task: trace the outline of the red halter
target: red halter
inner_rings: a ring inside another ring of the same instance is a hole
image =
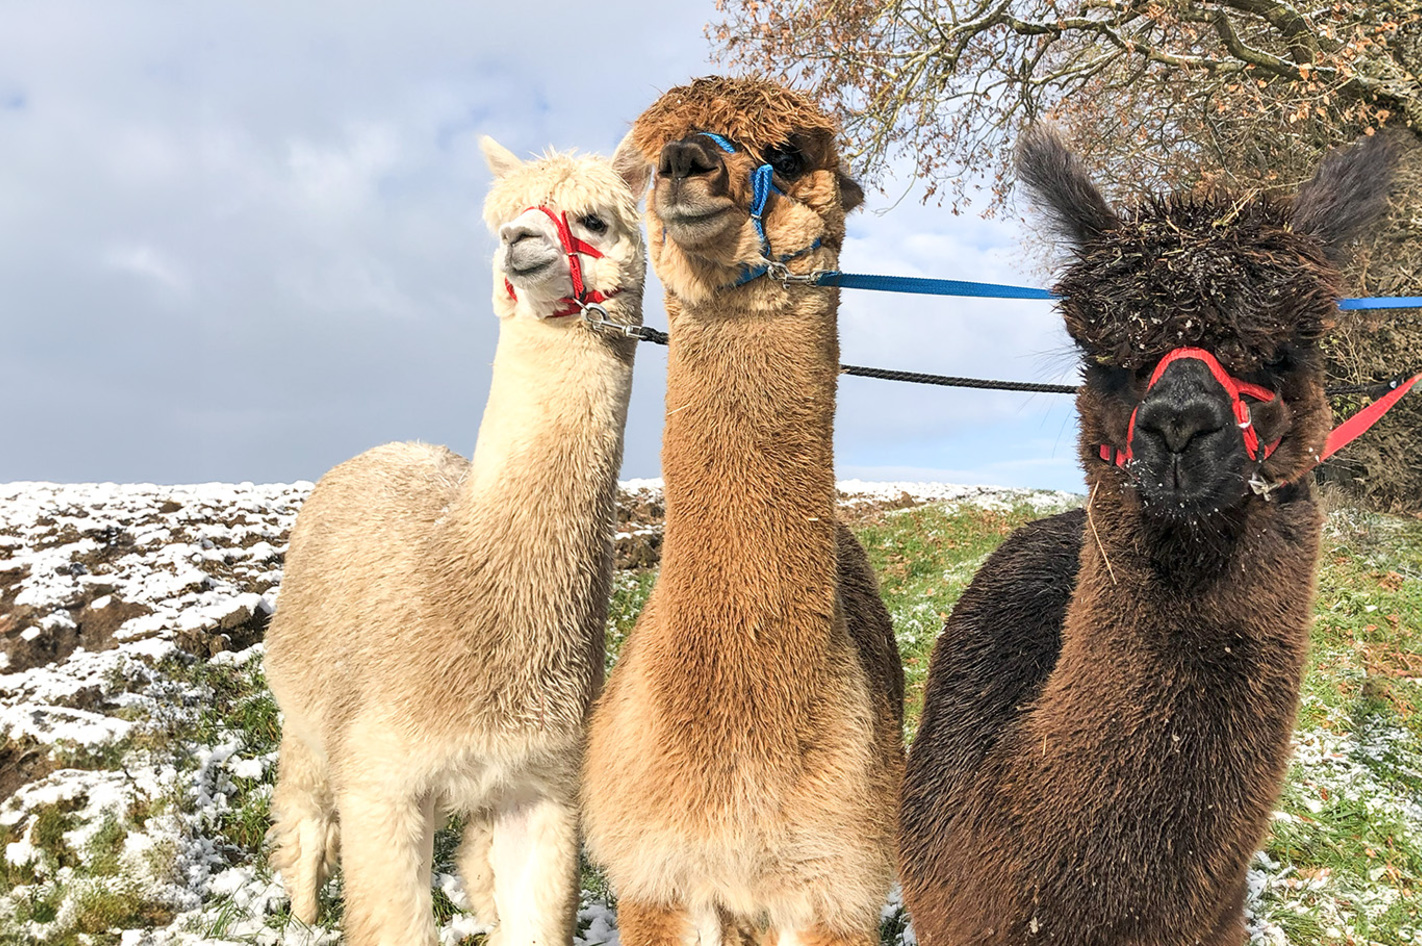
[[[579,253],[595,259],[603,258],[604,254],[596,248],[574,236],[567,221],[566,211],[557,214],[545,206],[526,207],[524,212],[537,209],[547,215],[553,222],[569,262],[569,272],[574,291],[574,295],[558,300],[568,305],[552,313],[552,317],[561,317],[581,313],[588,304],[600,303],[621,291],[620,287],[607,293],[596,290],[588,290],[584,282]],[[517,299],[514,287],[506,278],[504,283],[510,299]]]
[[[1280,444],[1282,437],[1262,447],[1262,458],[1258,434],[1253,426],[1248,406],[1241,400],[1241,395],[1263,402],[1272,401],[1276,395],[1267,389],[1232,377],[1211,353],[1203,349],[1186,347],[1170,351],[1158,364],[1151,375],[1146,394],[1155,385],[1170,362],[1182,359],[1201,360],[1230,396],[1234,415],[1243,435],[1247,453],[1252,460],[1267,459]],[[1390,391],[1334,428],[1327,437],[1324,448],[1314,465],[1318,465],[1360,436],[1378,421],[1422,376],[1418,375],[1399,383]],[[1121,451],[1109,445],[1099,445],[1099,455],[1106,461],[1124,469],[1132,458],[1131,445],[1139,403],[1129,418],[1126,447]],[[1274,486],[1266,485],[1262,491],[1266,492]]]
[[[1210,352],[1201,348],[1183,347],[1168,352],[1155,367],[1147,386],[1146,395],[1159,380],[1168,366],[1175,361],[1189,359],[1202,361],[1230,397],[1234,417],[1243,434],[1246,451],[1251,460],[1260,460],[1269,457],[1279,445],[1282,437],[1262,447],[1262,458],[1258,434],[1253,425],[1249,408],[1240,396],[1246,396],[1262,402],[1272,401],[1276,395],[1271,391],[1258,385],[1244,382],[1230,375]],[[1136,420],[1140,402],[1133,410],[1129,421],[1125,448],[1121,451],[1109,445],[1100,445],[1099,452],[1102,459],[1124,469],[1133,458],[1132,445]]]

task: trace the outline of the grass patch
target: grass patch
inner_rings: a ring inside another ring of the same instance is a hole
[[[78,806],[76,802],[63,802],[39,807],[30,831],[31,843],[43,856],[46,873],[52,874],[62,867],[74,867],[78,862],[77,856],[65,838],[65,834],[77,827],[78,821],[72,813]]]
[[[657,569],[635,569],[615,573],[606,626],[606,668],[610,671],[645,604],[655,582]]]
[[[93,771],[111,771],[121,768],[124,756],[135,746],[131,738],[126,737],[93,745],[63,742],[57,743],[52,750],[54,760],[57,768],[69,768]]]
[[[911,739],[922,711],[924,689],[932,647],[953,607],[986,557],[992,553],[1016,528],[1042,515],[1026,504],[1003,511],[964,505],[960,506],[923,506],[874,516],[855,529],[878,576],[882,597],[891,615],[905,669],[906,685],[905,727]]]
[[[1284,930],[1292,943],[1346,944],[1422,942],[1422,921],[1418,903],[1422,885],[1422,670],[1422,524],[1345,509],[1331,515],[1322,543],[1310,660],[1302,691],[1297,737],[1299,749],[1279,804],[1280,814],[1265,850],[1277,867],[1260,901],[1261,914]]]
[[[122,884],[92,884],[85,887],[77,896],[72,929],[54,943],[59,946],[109,942],[116,943],[119,939],[112,931],[126,929],[151,929],[171,924],[174,915],[171,909],[165,905],[150,901],[139,891]]]
[[[121,856],[124,842],[128,835],[128,831],[114,814],[108,812],[99,828],[89,840],[86,850],[86,862],[89,873],[94,876],[103,877],[115,876],[119,873]]]

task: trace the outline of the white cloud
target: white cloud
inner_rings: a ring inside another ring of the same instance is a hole
[[[177,293],[185,293],[189,286],[189,280],[181,271],[179,264],[167,254],[152,245],[144,244],[129,244],[110,247],[103,255],[103,262],[106,267],[141,277],[156,283],[164,289]]]
[[[539,152],[549,145],[610,153],[638,112],[669,86],[712,70],[701,28],[714,6],[645,3],[472,4],[453,0],[351,5],[211,3],[175,7],[160,1],[57,0],[7,10],[0,55],[0,121],[0,284],[6,288],[0,368],[19,398],[10,449],[0,453],[0,479],[185,481],[313,479],[334,463],[384,440],[418,438],[472,449],[497,327],[488,309],[491,248],[478,213],[488,181],[476,137],[488,132],[518,153]],[[837,433],[841,462],[859,468],[923,467],[975,479],[1016,474],[993,463],[1048,457],[1024,485],[1071,486],[1070,399],[925,389],[881,382],[845,381]],[[1072,366],[1052,356],[1067,345],[1050,305],[844,293],[843,357],[863,364],[974,376],[1056,379]],[[1012,282],[1038,281],[1018,262],[1016,225],[920,207],[911,196],[886,213],[855,215],[842,263],[847,270]],[[657,474],[665,355],[647,345],[639,357],[624,470],[629,476]],[[94,444],[72,436],[73,425],[96,410],[128,416]],[[551,24],[570,41],[553,47],[516,41]],[[656,281],[647,292],[647,321],[665,327]],[[1001,445],[985,452],[978,440],[986,431]],[[892,198],[871,194],[870,205],[885,209]]]
[[[349,128],[338,143],[321,143],[305,140],[289,142],[287,163],[291,173],[293,197],[303,202],[305,210],[345,218],[352,218],[369,211],[369,206],[377,197],[382,180],[394,172],[401,158],[401,144],[398,131],[391,126],[375,123],[360,123]]]

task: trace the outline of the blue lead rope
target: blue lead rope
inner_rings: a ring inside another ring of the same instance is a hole
[[[1422,308],[1422,297],[1368,297],[1366,298],[1350,298],[1339,300],[1339,310],[1362,310],[1383,309]]]
[[[1062,297],[1043,289],[944,279],[856,274],[831,271],[813,274],[813,284],[849,289],[954,296],[1013,299],[1056,300]],[[1339,301],[1339,309],[1343,311],[1422,308],[1422,296],[1407,297],[1372,297],[1346,298]]]
[[[1047,290],[987,283],[920,277],[909,277],[857,274],[830,271],[813,274],[815,284],[849,289],[954,296],[1013,299],[1056,300],[1062,298]],[[1346,298],[1339,301],[1339,309],[1344,311],[1416,308],[1422,308],[1422,296],[1408,297],[1372,297]]]
[[[1046,290],[997,284],[930,278],[852,274],[834,271],[816,274],[815,284],[843,288],[908,293],[1015,299],[1053,300],[1060,297]]]

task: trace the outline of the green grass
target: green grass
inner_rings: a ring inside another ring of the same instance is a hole
[[[607,623],[606,667],[610,672],[649,595],[656,578],[656,569],[637,569],[615,573]]]
[[[1300,754],[1286,785],[1266,854],[1289,871],[1265,891],[1264,904],[1268,916],[1289,932],[1291,942],[1334,944],[1422,942],[1422,729],[1422,523],[1343,510],[1331,517],[1322,547],[1310,662],[1303,689],[1299,725]]]
[[[922,711],[923,693],[932,646],[950,612],[983,561],[1013,530],[1043,514],[1026,504],[1003,511],[970,506],[946,507],[934,505],[881,514],[859,524],[855,530],[880,581],[881,594],[892,618],[906,675],[906,733],[911,739]]]

